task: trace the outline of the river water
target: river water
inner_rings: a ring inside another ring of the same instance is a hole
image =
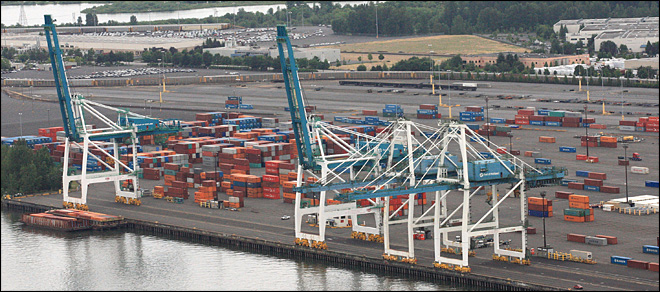
[[[315,263],[280,258],[273,256],[251,253],[202,244],[116,230],[112,231],[87,231],[71,233],[58,232],[26,226],[19,221],[21,214],[2,210],[1,217],[1,290],[113,290],[117,291],[140,290],[273,290],[304,291],[330,290],[373,291],[407,290],[422,291],[440,290],[447,291],[464,291],[464,288],[374,274]]]
[[[166,12],[132,13],[98,14],[98,19],[100,23],[106,22],[109,20],[115,20],[119,22],[129,22],[132,15],[135,15],[138,21],[151,21],[169,19],[200,18],[211,16],[221,17],[228,13],[235,13],[241,8],[248,12],[258,12],[267,13],[270,8],[274,10],[287,8],[285,4],[276,4],[274,5],[263,5],[209,8]],[[82,10],[96,6],[101,6],[101,4],[85,3],[73,4],[25,5],[24,9],[27,21],[27,25],[42,25],[44,21],[43,14],[50,14],[57,20],[56,24],[69,23],[75,23],[79,15],[85,22],[85,15],[80,13]],[[20,16],[20,6],[13,5],[11,6],[2,6],[1,12],[2,22],[6,25],[14,25],[19,22]],[[343,6],[347,4],[356,5],[367,3],[370,1],[351,1],[341,2],[334,2]],[[315,3],[307,3],[311,7]]]

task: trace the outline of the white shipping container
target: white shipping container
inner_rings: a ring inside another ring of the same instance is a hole
[[[632,173],[641,174],[649,174],[649,169],[647,167],[643,167],[633,166],[631,167],[631,171]]]
[[[603,204],[602,206],[602,210],[605,211],[611,212],[612,210],[613,205],[609,204]]]
[[[591,252],[575,250],[570,250],[570,254],[574,257],[578,257],[584,259],[592,259],[592,254]]]

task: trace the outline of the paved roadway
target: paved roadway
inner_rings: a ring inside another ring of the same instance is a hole
[[[654,244],[659,228],[658,215],[634,216],[595,210],[595,223],[575,223],[563,221],[561,209],[568,208],[567,200],[554,200],[555,216],[546,219],[547,242],[557,250],[567,252],[573,249],[591,251],[598,264],[591,265],[534,258],[528,267],[492,261],[488,249],[477,249],[477,258],[471,258],[470,263],[474,273],[563,288],[568,288],[579,282],[587,290],[658,290],[658,273],[609,264],[610,255],[619,255],[652,262],[658,262],[658,256],[641,253],[641,245]],[[135,218],[289,243],[293,242],[293,220],[283,221],[279,219],[283,214],[293,215],[292,205],[265,199],[246,199],[246,207],[239,212],[198,208],[191,200],[180,205],[145,197],[140,207],[115,204],[108,185],[91,186],[89,205],[95,211]],[[254,105],[256,109],[248,112],[261,116],[276,116],[283,120],[288,120],[288,113],[281,110],[286,104],[286,97],[280,84],[264,83],[246,83],[246,87],[209,85],[168,87],[172,92],[164,94],[164,110],[150,109],[155,117],[193,120],[196,112],[219,111],[227,95],[243,95],[243,101]],[[586,151],[572,135],[584,134],[584,129],[530,126],[527,130],[514,130],[513,149],[541,151],[544,157],[552,159],[554,165],[560,165],[569,168],[568,178],[576,179],[575,170],[606,172],[608,176],[605,185],[620,186],[621,194],[580,191],[575,193],[590,196],[591,203],[625,196],[624,168],[617,165],[616,156],[623,155],[622,149],[589,148],[590,155],[600,156],[600,164],[589,164],[574,160],[574,154],[558,152],[558,146],[576,146],[580,155]],[[419,103],[437,103],[437,97],[428,96],[428,90],[410,89],[403,93],[367,93],[364,87],[340,86],[337,81],[304,81],[304,85],[309,104],[317,105],[319,112],[326,115],[325,119],[330,120],[337,115],[360,115],[362,109],[381,110],[385,103],[402,103],[406,113],[414,113]],[[548,103],[536,102],[534,98],[574,98],[585,94],[568,91],[576,86],[503,83],[491,82],[492,87],[464,93],[452,92],[452,102],[462,104],[452,112],[455,117],[466,105],[485,105],[484,99],[473,96],[480,93],[495,96],[501,94],[532,94],[526,100],[505,100],[491,99],[488,104],[502,107],[488,111],[490,117],[512,118],[515,112],[505,107],[518,105],[578,110],[583,104]],[[20,123],[17,112],[22,112],[21,120],[24,134],[36,134],[37,128],[61,124],[57,103],[34,102],[35,113],[31,112],[31,103],[12,99],[2,95],[2,137],[19,135]],[[658,180],[658,133],[639,133],[646,141],[630,146],[629,152],[640,152],[645,160],[630,165],[650,167],[651,171],[648,175],[628,174],[629,195],[658,194],[658,190],[644,187],[644,180]],[[158,88],[134,87],[129,91],[124,88],[83,88],[79,91],[94,100],[111,105],[134,106],[133,111],[144,113],[144,99],[158,99]],[[382,244],[350,239],[350,229],[329,229],[328,234],[328,249],[381,258]],[[593,246],[565,241],[567,232],[591,235],[603,234],[617,236],[620,244],[604,246]],[[500,207],[502,225],[515,224],[519,219],[519,200],[507,199]],[[430,265],[433,260],[432,240],[416,241],[416,254],[420,265]],[[658,100],[658,90],[627,88],[626,101],[639,101]],[[529,216],[529,223],[537,229],[538,234],[528,236],[529,247],[543,246],[541,218]],[[610,125],[608,130],[598,130],[616,135],[628,135],[613,127],[621,117],[595,115],[597,123]],[[394,248],[405,250],[405,232],[399,225],[392,227]],[[22,199],[57,207],[61,206],[61,196],[52,196]],[[474,214],[483,214],[487,208],[482,194],[472,199]],[[33,88],[32,94],[44,98],[55,99],[54,90],[46,88]],[[557,144],[538,144],[538,136],[555,136]],[[620,88],[607,88],[599,93],[605,96],[619,96]],[[504,137],[491,137],[492,143],[508,147],[509,139]],[[659,108],[645,108],[631,106],[630,112],[649,111],[657,116]],[[567,187],[557,186],[544,188],[551,199],[555,190],[569,191]],[[458,205],[460,196],[452,196],[449,200],[449,207]],[[143,187],[150,188],[159,182],[140,180]],[[540,189],[532,189],[527,196],[538,196]],[[433,126],[436,121],[412,119]],[[51,108],[50,125],[44,111]],[[528,163],[533,164],[533,158],[520,156]],[[449,111],[443,107],[440,112],[447,117]],[[513,238],[513,246],[520,246],[520,241]],[[592,100],[599,94],[592,88]],[[264,169],[257,169],[254,174],[260,175]],[[314,86],[324,88],[315,91]],[[638,119],[629,115],[626,119]]]

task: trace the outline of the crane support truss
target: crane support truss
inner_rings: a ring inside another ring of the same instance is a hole
[[[54,22],[51,15],[44,15],[45,24],[44,28],[49,50],[49,54],[64,125],[66,139],[63,166],[63,206],[81,209],[88,209],[86,203],[89,184],[109,182],[113,182],[115,187],[115,201],[130,204],[140,205],[141,194],[137,177],[139,166],[137,162],[137,136],[179,132],[181,128],[178,120],[160,120],[137,114],[124,109],[115,108],[85,99],[82,95],[72,95],[70,91]],[[127,138],[130,142],[132,153],[132,162],[127,164],[120,161],[119,143],[123,143]],[[83,154],[79,173],[70,168],[69,161],[72,150]],[[81,197],[77,198],[69,195],[69,186],[72,181],[79,182],[81,189]],[[97,145],[94,141],[112,141],[113,153],[109,153]],[[102,109],[118,113],[118,119],[116,123],[101,113]],[[106,127],[93,129],[88,124],[92,119],[100,121]],[[99,163],[106,167],[105,171],[93,173],[91,168]],[[107,159],[100,158],[90,151],[92,147],[101,151]],[[125,189],[119,184],[127,179],[131,181],[130,187]],[[97,164],[89,164],[92,157]]]
[[[454,122],[441,124],[436,128],[403,120],[392,121],[386,129],[374,137],[318,121],[309,121],[311,141],[318,144],[319,153],[314,158],[314,163],[321,166],[320,177],[314,171],[307,171],[299,164],[296,192],[295,221],[296,242],[315,243],[320,247],[325,247],[326,220],[342,216],[350,216],[353,222],[352,231],[382,237],[385,258],[416,262],[413,234],[420,228],[433,228],[435,259],[436,265],[445,264],[463,267],[468,267],[468,252],[461,252],[462,259],[443,256],[443,250],[469,251],[471,237],[483,235],[494,235],[494,255],[518,258],[522,261],[527,258],[525,233],[526,211],[525,189],[558,183],[565,174],[565,168],[535,168],[508,153],[503,155],[493,151],[499,147],[492,142],[494,148],[488,147],[484,141],[468,142],[468,136],[483,138],[463,124]],[[472,221],[475,211],[471,198],[479,191],[490,188],[492,194],[497,194],[498,186],[504,184],[512,186],[504,196],[496,198],[481,216]],[[499,216],[501,203],[515,192],[520,192],[519,224],[501,226]],[[501,176],[482,180],[468,170],[475,168],[473,163],[486,160],[487,153],[492,156],[491,165],[497,165],[501,171]],[[500,234],[520,232],[523,251],[506,250],[500,247]],[[389,227],[403,223],[406,227],[407,249],[399,250],[392,247],[391,239],[396,237]],[[433,193],[435,198],[429,209],[418,215],[414,203],[414,196],[420,192]],[[318,214],[318,234],[302,232],[303,217],[310,214]],[[306,208],[301,205],[303,194],[320,193],[319,206]],[[322,139],[330,140],[344,150],[345,154],[326,154],[321,143]],[[375,214],[375,226],[369,227],[356,224],[358,215]],[[446,200],[452,196],[461,198],[461,204],[451,210]],[[395,196],[403,197],[403,203],[396,208],[390,208],[390,200]],[[352,135],[356,142],[352,145],[339,138],[339,133]],[[307,175],[317,178],[316,183],[304,183],[302,174],[306,171]],[[449,234],[459,232],[463,241],[457,242],[450,239]],[[339,205],[326,205],[326,200],[332,198],[341,201]],[[365,207],[357,207],[359,199],[366,199],[370,203]],[[452,219],[459,219],[462,225],[450,227]],[[407,209],[408,214],[403,216],[396,215],[403,209]],[[424,133],[418,139],[414,133]],[[458,153],[458,157],[452,157],[454,152]]]

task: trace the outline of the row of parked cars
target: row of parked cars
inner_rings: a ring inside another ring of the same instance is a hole
[[[99,72],[95,72],[91,74],[73,76],[68,78],[73,79],[92,79],[108,77],[127,77],[145,75],[163,74],[167,73],[188,72],[196,72],[196,70],[192,69],[168,68],[164,69],[160,68],[139,68],[135,69],[126,69],[110,70]]]

